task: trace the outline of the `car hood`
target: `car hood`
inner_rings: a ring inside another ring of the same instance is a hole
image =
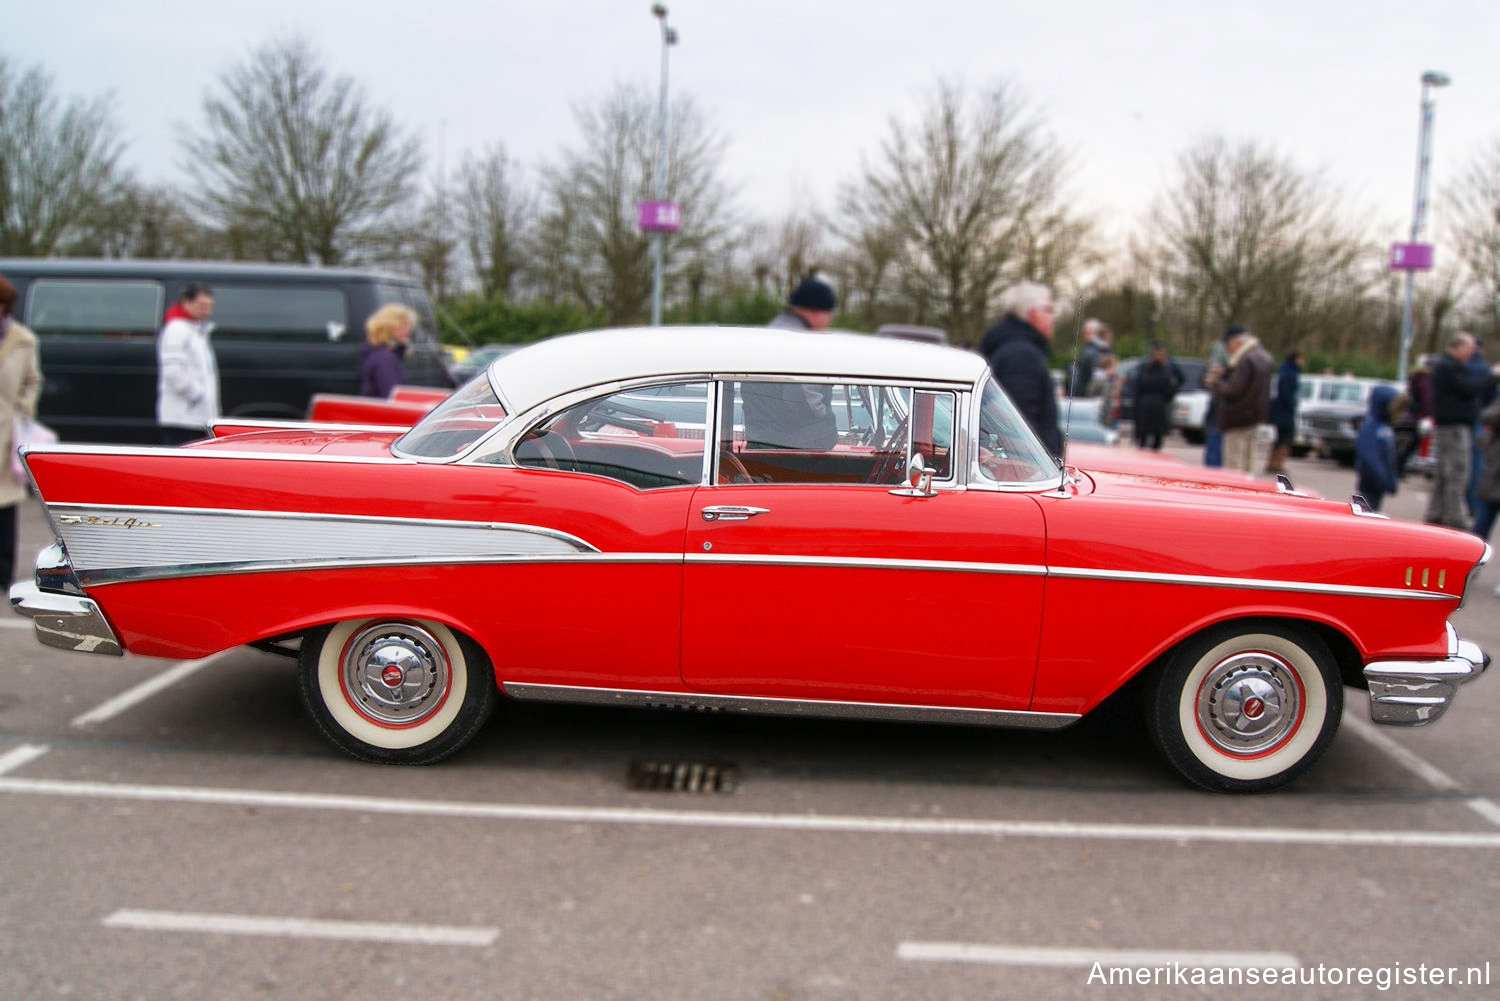
[[[1069,445],[1068,463],[1091,475],[1111,475],[1157,486],[1174,486],[1197,491],[1216,489],[1238,493],[1278,494],[1277,480],[1254,477],[1237,470],[1195,465],[1163,453],[1140,449],[1079,446]]]

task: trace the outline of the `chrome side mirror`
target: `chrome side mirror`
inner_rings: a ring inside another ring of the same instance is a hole
[[[906,471],[907,487],[889,490],[892,495],[912,497],[930,497],[936,495],[931,483],[937,470],[927,466],[921,452],[914,452],[909,460]]]

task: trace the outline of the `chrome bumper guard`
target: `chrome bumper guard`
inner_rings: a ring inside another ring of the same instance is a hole
[[[44,645],[73,651],[122,656],[123,648],[96,603],[80,594],[71,594],[43,589],[32,581],[13,584],[9,591],[11,605],[16,612],[32,618],[37,640]],[[49,549],[38,559],[38,576],[43,576],[46,557],[52,555]],[[58,567],[52,563],[45,570],[57,571]]]
[[[1449,625],[1449,657],[1435,661],[1376,661],[1366,666],[1363,672],[1369,686],[1372,721],[1382,724],[1416,726],[1428,724],[1440,718],[1451,704],[1459,686],[1477,677],[1487,669],[1491,659],[1477,644],[1460,639]]]

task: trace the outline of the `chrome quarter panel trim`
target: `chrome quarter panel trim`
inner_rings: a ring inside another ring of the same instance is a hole
[[[519,700],[703,711],[724,711],[750,714],[939,723],[1036,729],[1061,729],[1082,718],[1079,714],[1053,713],[932,706],[717,695],[689,692],[644,691],[505,682],[501,685],[505,694]]]
[[[259,570],[375,564],[503,560],[546,560],[597,552],[589,543],[567,534],[539,526],[476,522],[436,522],[413,519],[253,511],[62,504],[50,504],[48,509],[79,580],[86,585],[121,580]]]
[[[1283,580],[1264,580],[1248,578],[1106,570],[1078,567],[1049,567],[1047,573],[1053,577],[1164,583],[1191,586],[1204,586],[1259,590],[1286,591],[1350,596],[1401,599],[1452,600],[1460,596],[1450,592],[1426,591],[1351,585],[1339,585]]]
[[[119,656],[123,655],[123,648],[96,603],[87,598],[44,591],[31,582],[18,582],[11,587],[9,595],[13,609],[18,613],[32,618],[36,638],[42,645],[73,651]]]

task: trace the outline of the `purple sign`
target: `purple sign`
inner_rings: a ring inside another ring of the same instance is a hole
[[[1430,270],[1432,266],[1433,248],[1431,244],[1417,243],[1392,243],[1390,250],[1389,269],[1394,270]]]
[[[675,232],[681,228],[681,211],[677,203],[669,201],[643,201],[638,203],[638,228],[644,231],[652,231]]]

